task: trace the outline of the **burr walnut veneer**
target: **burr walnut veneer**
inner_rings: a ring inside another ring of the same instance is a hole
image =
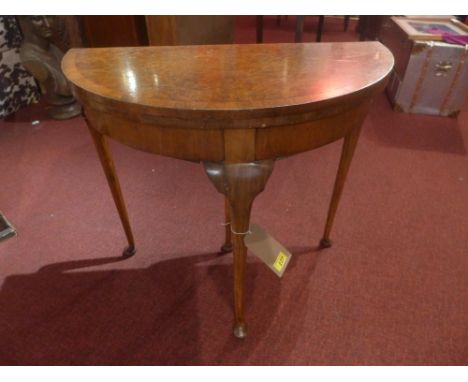
[[[343,148],[321,247],[330,247],[329,236],[338,203],[362,124],[373,96],[383,89],[393,65],[393,58],[390,52],[378,42],[353,42],[349,43],[232,45],[74,49],[70,50],[63,59],[63,71],[73,85],[75,94],[81,103],[129,243],[123,256],[135,254],[135,245],[123,198],[106,138],[111,138],[136,149],[180,159],[202,162],[208,176],[218,191],[226,196],[226,241],[221,250],[228,252],[233,248],[234,265],[234,333],[238,338],[246,335],[244,312],[244,278],[246,263],[246,248],[243,240],[248,231],[251,207],[256,195],[262,192],[272,171],[276,159],[313,149],[343,138]]]

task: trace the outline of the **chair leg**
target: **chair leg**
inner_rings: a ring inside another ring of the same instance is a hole
[[[322,32],[323,32],[324,18],[326,16],[319,16],[319,20],[317,32],[316,38],[316,42],[321,42]]]
[[[305,16],[301,15],[303,16],[296,16],[296,27],[295,38],[295,42],[302,42],[303,40],[303,34],[304,22]]]
[[[263,16],[256,16],[256,42],[258,43],[262,43],[263,41]]]
[[[344,16],[344,31],[346,32],[348,30],[349,24],[350,16]]]

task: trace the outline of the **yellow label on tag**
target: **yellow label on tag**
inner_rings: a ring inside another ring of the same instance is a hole
[[[249,251],[267,265],[269,269],[279,277],[282,277],[288,266],[292,255],[289,251],[260,226],[252,223],[249,228],[249,234],[244,236],[244,242]]]
[[[287,258],[287,257],[283,252],[279,252],[279,253],[273,265],[274,268],[279,272],[281,271],[286,262]]]

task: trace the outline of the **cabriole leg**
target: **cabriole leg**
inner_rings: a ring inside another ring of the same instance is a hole
[[[225,195],[231,208],[231,226],[233,247],[234,267],[234,335],[239,338],[244,338],[247,333],[247,329],[244,316],[245,282],[245,274],[247,249],[244,243],[244,236],[249,232],[249,225],[251,208],[254,200],[257,195],[262,192],[273,169],[274,161],[259,161],[248,163],[228,163],[206,162],[204,164],[205,170],[208,176],[219,192]]]

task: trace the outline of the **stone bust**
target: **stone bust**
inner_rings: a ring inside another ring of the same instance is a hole
[[[81,113],[81,108],[73,96],[71,90],[70,84],[61,71],[61,62],[63,54],[58,47],[50,42],[53,32],[54,16],[19,16],[18,19],[24,36],[20,49],[20,56],[23,66],[30,72],[40,84],[42,93],[48,105],[48,112],[51,117],[55,119],[66,119],[74,117]]]

